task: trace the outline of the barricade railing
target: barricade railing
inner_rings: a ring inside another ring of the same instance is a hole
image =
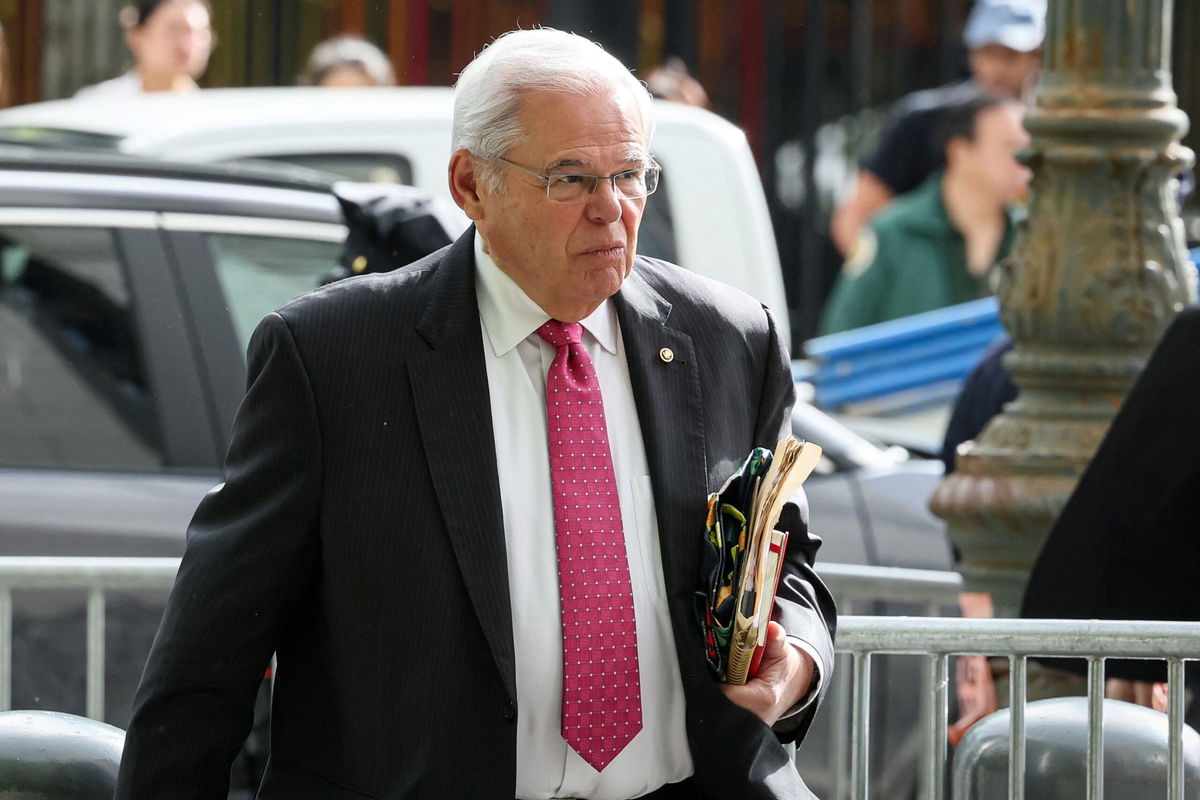
[[[12,704],[12,592],[23,590],[82,590],[88,592],[86,626],[86,691],[85,714],[94,719],[104,719],[105,610],[107,592],[170,589],[179,565],[179,558],[64,557],[0,557],[0,710],[9,710]],[[962,580],[956,573],[937,571],[822,563],[821,573],[837,596],[840,609],[847,613],[860,600],[889,600],[922,603],[934,614],[936,606],[954,602]]]
[[[836,650],[840,661],[850,660],[850,673],[835,678],[833,708],[835,732],[849,743],[850,797],[865,800],[868,795],[869,716],[871,699],[870,674],[871,656],[879,654],[923,655],[922,686],[925,747],[920,796],[944,800],[944,771],[947,754],[946,723],[948,700],[947,660],[950,655],[973,653],[1008,657],[1011,666],[1010,799],[1023,800],[1025,668],[1029,656],[1080,657],[1088,660],[1089,745],[1087,798],[1097,800],[1102,796],[1102,731],[1103,661],[1108,658],[1166,659],[1168,665],[1170,750],[1168,760],[1171,800],[1183,800],[1183,662],[1200,659],[1200,623],[1135,622],[855,616],[846,614],[863,601],[892,601],[918,605],[930,614],[955,603],[963,582],[954,572],[825,563],[819,569],[839,601],[840,615]],[[12,591],[36,589],[86,590],[87,594],[86,651],[86,716],[103,720],[106,593],[117,591],[170,589],[180,562],[172,558],[0,557],[0,710],[9,710],[12,696]],[[839,727],[838,685],[848,687],[849,714]]]
[[[13,609],[12,592],[22,590],[87,590],[86,641],[86,717],[104,720],[104,690],[106,593],[117,591],[170,589],[180,562],[177,558],[0,557],[0,710],[9,710],[12,705]]]
[[[23,590],[82,590],[87,592],[85,714],[92,719],[104,719],[104,680],[106,593],[118,591],[170,589],[179,565],[179,558],[63,557],[11,557],[0,557],[0,710],[10,710],[12,703],[12,592]],[[839,603],[844,607],[861,598],[889,600],[952,601],[954,588],[962,583],[956,573],[832,564],[823,564],[821,571],[839,597]]]
[[[871,691],[871,656],[878,654],[916,654],[924,657],[925,690],[931,693],[923,726],[927,742],[922,797],[942,800],[947,796],[944,779],[947,754],[948,656],[958,654],[1006,655],[1010,664],[1009,799],[1024,800],[1026,663],[1030,656],[1085,658],[1087,662],[1088,734],[1086,798],[1096,800],[1103,798],[1103,731],[1104,661],[1109,657],[1166,660],[1168,679],[1168,800],[1183,800],[1184,780],[1182,739],[1184,707],[1183,664],[1189,660],[1200,660],[1200,623],[1181,622],[1045,620],[841,616],[835,650],[853,657],[852,746],[849,795],[855,800],[867,800],[869,791],[868,769]]]
[[[957,606],[959,594],[964,590],[961,574],[952,571],[857,565],[821,562],[816,569],[837,599],[839,614],[850,614],[863,602],[887,601],[920,604],[929,616],[939,615],[943,606]]]
[[[835,596],[840,617],[852,614],[878,602],[893,602],[916,607],[918,613],[933,617],[943,615],[949,607],[957,607],[963,587],[962,575],[953,571],[871,566],[821,562],[817,570]],[[830,800],[841,800],[847,796],[850,778],[853,726],[851,681],[847,677],[852,669],[851,656],[848,652],[837,652],[834,677],[824,713],[830,714]],[[921,717],[926,719],[933,710],[929,705],[931,676],[923,672],[920,678]],[[927,797],[926,775],[918,772],[918,796]],[[921,758],[928,759],[933,755],[925,751]]]

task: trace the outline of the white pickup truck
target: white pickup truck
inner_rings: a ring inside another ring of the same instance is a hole
[[[70,100],[37,103],[0,111],[0,138],[107,147],[135,155],[203,162],[261,159],[291,162],[355,179],[407,183],[449,200],[446,174],[450,151],[453,90],[447,87],[409,87],[332,90],[307,87],[261,87],[244,89],[214,89],[183,95],[155,94],[105,102]],[[642,252],[671,260],[699,273],[745,290],[771,307],[785,330],[789,330],[780,263],[762,186],[742,130],[711,112],[660,100],[652,152],[664,169],[663,187],[648,204],[640,245]]]

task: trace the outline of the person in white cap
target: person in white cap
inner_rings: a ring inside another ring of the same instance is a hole
[[[884,123],[876,149],[861,163],[854,185],[835,211],[831,223],[832,240],[844,256],[851,258],[861,227],[894,198],[917,187],[943,166],[943,156],[937,145],[937,134],[944,111],[981,91],[1026,99],[1033,90],[1040,58],[1040,49],[1045,33],[1046,0],[976,0],[964,30],[963,39],[968,51],[971,79],[913,93],[898,100]]]

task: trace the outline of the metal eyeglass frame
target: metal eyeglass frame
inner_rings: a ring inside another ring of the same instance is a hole
[[[615,195],[623,199],[632,200],[650,196],[658,189],[661,167],[651,158],[648,165],[630,170],[625,170],[605,176],[583,173],[542,174],[513,162],[501,156],[489,156],[492,158],[538,179],[545,183],[546,195],[550,202],[562,204],[571,204],[585,202],[587,197],[594,194],[603,180],[609,181]],[[557,200],[551,194],[551,187],[565,178],[591,179],[591,186],[585,186],[586,190],[577,200]],[[618,177],[643,169],[646,173],[646,185],[651,187],[643,194],[629,195],[617,188],[616,181]]]

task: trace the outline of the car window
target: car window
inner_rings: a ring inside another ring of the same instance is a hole
[[[332,274],[342,249],[341,243],[296,238],[213,233],[207,238],[219,281],[243,352],[255,327],[263,317],[296,296],[317,287]]]
[[[402,155],[394,153],[298,153],[292,154],[257,156],[255,160],[281,161],[336,175],[355,182],[413,184],[413,172],[411,162]]]
[[[0,431],[0,463],[9,466],[97,467],[129,469],[161,468],[165,460],[153,394],[148,387],[127,277],[117,254],[111,230],[92,228],[0,226]]]

